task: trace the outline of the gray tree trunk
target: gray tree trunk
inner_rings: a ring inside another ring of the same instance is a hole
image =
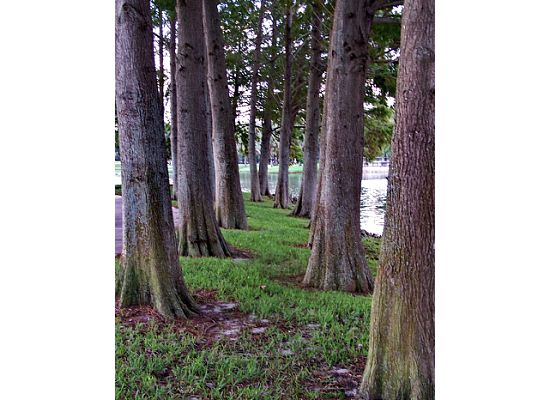
[[[327,290],[340,290],[354,292],[370,293],[373,289],[373,279],[367,264],[360,234],[360,195],[362,172],[364,87],[367,57],[367,46],[373,15],[366,12],[367,1],[341,0],[336,3],[329,52],[327,85],[325,94],[323,151],[322,164],[323,168],[317,205],[312,226],[312,251],[304,280],[305,285]]]
[[[379,269],[372,305],[368,358],[362,384],[360,388],[361,393],[371,399],[411,399],[418,400],[435,399],[435,336],[434,315],[435,211],[434,207],[435,171],[435,126],[434,122],[435,94],[434,0],[405,0],[404,8],[396,102],[396,125],[392,144],[387,206]]]
[[[275,56],[277,49],[278,30],[275,12],[277,3],[273,2],[271,11],[273,20],[272,25],[271,48],[271,58],[269,62],[270,67],[270,71],[267,90],[267,97],[264,104],[262,128],[262,132],[260,156],[259,173],[260,192],[262,196],[271,196],[268,181],[268,170],[271,148],[272,124],[272,108],[274,105],[274,95],[273,91],[275,67]]]
[[[286,209],[289,205],[288,184],[289,154],[290,150],[290,142],[292,130],[292,122],[291,109],[292,105],[291,98],[291,67],[292,63],[291,46],[291,36],[292,14],[291,6],[289,1],[286,11],[284,39],[285,41],[285,60],[284,83],[283,106],[279,145],[279,167],[277,183],[275,195],[274,207]]]
[[[163,133],[164,131],[164,82],[165,78],[164,71],[164,44],[163,21],[163,12],[160,8],[158,9],[160,22],[159,29],[159,37],[158,41],[159,53],[159,72],[158,79],[159,85],[160,107],[163,125]]]
[[[216,174],[214,158],[213,141],[213,130],[212,111],[210,98],[210,94],[207,81],[208,77],[206,74],[205,89],[205,103],[206,115],[207,137],[207,152],[209,175],[210,187],[214,204],[215,204],[216,194]],[[205,62],[207,65],[207,57],[205,51]]]
[[[271,140],[272,123],[271,116],[271,112],[268,108],[264,108],[262,127],[261,147],[260,151],[259,174],[260,194],[263,196],[270,196],[268,181],[268,166],[270,154]],[[271,83],[267,84],[270,85]]]
[[[207,122],[205,44],[202,20],[202,1],[177,0],[178,27],[178,59],[177,77],[178,129],[178,199],[181,221],[179,233],[179,250],[181,255],[226,257],[230,255],[229,249],[221,233],[215,217],[208,159],[208,139]]]
[[[115,46],[116,96],[122,170],[123,241],[121,273],[117,278],[117,293],[120,297],[120,307],[136,305],[151,305],[162,315],[168,318],[188,317],[198,310],[185,285],[178,257],[170,197],[164,138],[157,83],[156,84],[151,13],[148,0],[116,0]]]
[[[256,145],[255,147],[256,135],[257,87],[259,66],[260,62],[261,46],[263,35],[262,29],[265,10],[265,0],[261,0],[258,27],[256,35],[254,54],[252,69],[251,85],[250,108],[249,133],[248,136],[248,154],[250,170],[251,192],[250,200],[254,202],[262,201],[262,197],[260,191],[259,178],[256,163]]]
[[[177,101],[176,78],[176,17],[170,19],[170,88],[171,123],[171,134],[170,138],[171,146],[171,153],[173,176],[173,198],[177,198],[177,121]]]
[[[240,78],[241,74],[239,65],[237,64],[235,69],[233,85],[234,89],[233,93],[232,102],[233,117],[235,128],[236,126],[236,120],[238,113],[238,107],[240,92]],[[238,44],[238,50],[239,54],[242,51],[240,41]]]
[[[214,157],[216,173],[215,209],[218,223],[221,227],[233,229],[244,229],[248,228],[240,182],[237,152],[236,148],[234,119],[229,96],[223,38],[217,7],[217,0],[203,0],[204,12],[204,23],[206,38],[208,69],[208,85],[209,89],[212,115]]]
[[[306,122],[304,152],[304,167],[301,185],[300,193],[296,207],[293,212],[293,215],[310,218],[311,214],[316,192],[317,178],[317,159],[319,151],[320,104],[320,89],[323,70],[321,64],[321,30],[321,11],[317,2],[312,2],[311,48],[311,57],[308,87],[306,113]]]

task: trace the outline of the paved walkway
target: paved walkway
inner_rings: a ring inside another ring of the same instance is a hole
[[[122,196],[115,196],[115,256],[121,255],[122,250]],[[179,224],[179,210],[173,207],[172,210],[173,212],[174,222],[176,226]]]

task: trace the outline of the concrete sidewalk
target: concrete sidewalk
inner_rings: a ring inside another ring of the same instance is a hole
[[[122,196],[115,196],[115,256],[121,255],[122,249],[122,238],[123,234],[122,229]],[[174,218],[174,223],[177,227],[179,223],[179,209],[172,207],[173,216]]]

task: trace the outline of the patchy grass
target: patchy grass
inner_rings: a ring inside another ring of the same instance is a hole
[[[310,251],[305,245],[308,237],[307,220],[288,216],[289,210],[273,209],[271,200],[256,204],[246,201],[245,205],[251,230],[222,230],[229,244],[252,254],[252,259],[240,260],[208,258],[180,258],[187,284],[205,311],[205,315],[188,320],[170,323],[154,317],[134,318],[137,323],[128,323],[128,317],[117,310],[116,325],[116,399],[155,399],[184,398],[195,395],[197,399],[304,399],[352,397],[363,372],[367,350],[371,297],[337,292],[325,292],[301,289],[297,284],[305,272]],[[367,238],[364,242],[371,269],[376,273],[380,239]],[[235,308],[224,311],[226,306]]]

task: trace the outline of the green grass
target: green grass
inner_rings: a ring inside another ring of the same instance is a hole
[[[344,398],[343,390],[308,392],[304,383],[312,379],[312,371],[327,371],[334,367],[351,368],[358,358],[366,356],[367,350],[371,296],[354,296],[347,293],[305,290],[286,282],[306,271],[310,249],[294,247],[305,244],[308,237],[307,220],[288,216],[288,210],[273,209],[271,200],[252,204],[245,193],[245,202],[250,231],[223,230],[224,236],[233,246],[253,252],[254,258],[244,261],[223,260],[214,258],[180,258],[185,278],[190,290],[215,289],[219,299],[237,301],[242,312],[253,314],[259,319],[269,319],[271,325],[260,338],[244,331],[237,341],[221,340],[204,346],[191,332],[173,330],[170,325],[124,326],[116,321],[116,399],[159,399],[182,398],[193,395],[211,399],[288,399],[311,398]],[[372,271],[376,273],[380,240],[369,238],[364,241]],[[336,380],[329,374],[321,383],[327,387]],[[280,354],[283,348],[294,352],[291,356]],[[159,373],[167,369],[171,372],[167,377],[159,377]]]

